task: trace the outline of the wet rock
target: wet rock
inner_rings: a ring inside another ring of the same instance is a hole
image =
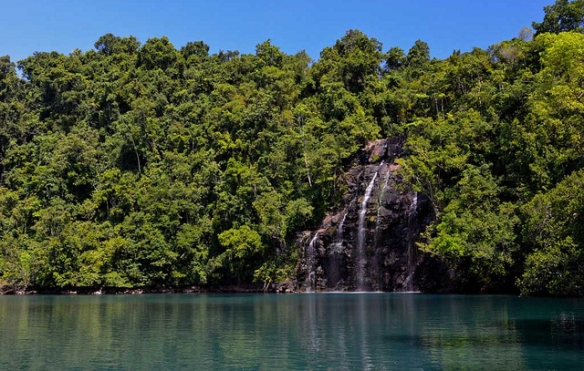
[[[299,289],[316,291],[361,289],[391,291],[411,291],[416,290],[439,291],[449,284],[448,273],[443,264],[426,254],[419,252],[416,244],[420,239],[420,234],[434,218],[431,202],[426,196],[407,189],[397,173],[399,167],[395,161],[401,153],[402,138],[385,139],[369,143],[359,157],[359,161],[342,176],[349,192],[343,196],[344,205],[338,210],[327,215],[320,225],[310,260],[305,255],[298,272]],[[306,247],[315,235],[315,231],[306,231],[299,246]],[[364,209],[365,215],[360,230],[359,215]],[[363,203],[366,191],[371,186],[368,202]]]

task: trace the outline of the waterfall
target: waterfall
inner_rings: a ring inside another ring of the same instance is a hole
[[[344,284],[344,278],[342,273],[344,265],[344,259],[343,257],[345,252],[344,241],[344,225],[350,211],[353,210],[357,195],[354,197],[344,211],[344,212],[337,224],[333,242],[327,250],[328,252],[328,258],[324,267],[327,273],[327,279],[326,283],[329,288],[337,290],[341,289],[338,284]]]
[[[415,192],[411,207],[410,208],[411,213],[416,213],[417,211],[418,198],[418,194],[419,193]]]
[[[375,228],[374,232],[373,247],[374,245],[373,255],[369,258],[370,266],[368,270],[370,274],[371,286],[371,290],[381,290],[383,284],[382,261],[380,254],[387,245],[386,241],[382,241],[383,237],[382,230],[382,221],[381,212],[384,207],[385,195],[390,176],[390,171],[388,167],[386,167],[385,180],[379,191]],[[383,175],[382,170],[379,170],[379,176]]]
[[[382,207],[382,203],[384,198],[385,193],[388,183],[390,175],[390,171],[391,170],[387,169],[384,183],[383,187],[380,192],[380,195],[378,201],[377,217],[376,222],[375,233],[374,238],[375,244],[377,244],[379,239],[378,233],[379,231],[381,218],[380,217],[380,212]]]
[[[330,252],[333,256],[337,254],[341,254],[343,250],[343,243],[344,239],[343,232],[344,234],[343,226],[345,222],[347,216],[349,212],[350,207],[349,206],[345,212],[344,212],[343,216],[337,226],[335,235],[334,242],[332,245],[332,248]],[[336,260],[334,257],[332,258]]]
[[[366,257],[365,244],[366,222],[367,204],[372,192],[378,172],[379,168],[375,172],[364,194],[359,214],[358,229],[356,251],[355,267],[356,285],[357,290],[361,291],[365,290],[365,275]],[[382,162],[379,167],[380,167],[384,164]]]
[[[316,252],[315,245],[317,241],[319,233],[317,231],[307,246],[306,251],[305,260],[306,258],[306,273],[305,286],[307,292],[311,292],[315,286],[316,282]]]
[[[413,276],[415,271],[416,259],[416,252],[414,248],[414,243],[413,238],[415,234],[414,231],[417,215],[418,198],[418,194],[419,193],[415,192],[409,209],[408,222],[408,240],[407,263],[407,276],[404,284],[406,291],[414,291]]]
[[[338,224],[336,229],[335,244],[336,249],[334,249],[339,251],[337,252],[342,252],[343,243],[344,239],[343,233],[344,233],[343,227],[350,210],[355,203],[356,199],[356,195],[351,201],[345,211],[343,215],[343,216]]]
[[[348,207],[338,225],[336,232],[336,242],[342,244],[343,236],[343,226],[349,211],[349,209]]]

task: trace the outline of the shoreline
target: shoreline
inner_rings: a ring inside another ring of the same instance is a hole
[[[271,294],[304,294],[309,292],[300,290],[293,286],[289,286],[284,283],[265,285],[259,284],[237,285],[210,287],[189,286],[181,287],[153,287],[131,288],[89,288],[85,287],[51,288],[45,288],[33,287],[25,289],[18,288],[14,288],[4,285],[0,285],[0,296],[18,296],[41,295],[59,296],[78,295],[84,296],[99,295],[137,295],[160,294]],[[466,295],[477,295],[481,296],[486,295],[502,295],[521,296],[515,293],[503,292],[479,293],[448,291],[355,291],[324,290],[310,292],[312,294],[359,294],[363,293],[398,294],[411,294]]]
[[[5,285],[0,285],[0,296],[8,296],[13,295],[17,296],[36,295],[131,295],[154,294],[177,294],[230,293],[234,294],[239,293],[297,293],[301,291],[293,290],[284,284],[276,285],[250,284],[248,285],[237,285],[210,287],[189,286],[181,287],[148,287],[126,288],[112,288],[78,287],[56,288],[31,287],[27,288],[16,288]]]
[[[214,289],[193,288],[177,289],[174,288],[170,289],[132,288],[130,289],[78,289],[60,290],[50,289],[4,290],[0,292],[0,296],[24,296],[45,295],[56,296],[79,295],[83,296],[102,295],[130,295],[165,294],[206,294],[210,293],[214,294],[227,293],[273,293],[270,291],[266,291],[251,289],[240,289],[236,288],[230,289],[222,289],[224,288]]]

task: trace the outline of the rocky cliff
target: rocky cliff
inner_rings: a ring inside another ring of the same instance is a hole
[[[450,280],[450,273],[443,264],[418,250],[416,243],[420,238],[420,234],[432,220],[434,216],[430,201],[426,196],[408,189],[397,174],[398,166],[395,161],[402,153],[399,137],[369,143],[355,163],[343,177],[350,191],[344,195],[343,207],[326,215],[318,230],[304,232],[299,239],[304,254],[297,273],[297,286],[302,291],[438,291],[446,289]]]

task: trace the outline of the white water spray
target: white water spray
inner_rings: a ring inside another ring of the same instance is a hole
[[[375,172],[366,190],[362,200],[359,215],[358,230],[356,252],[355,271],[356,269],[356,286],[357,290],[361,291],[365,289],[365,273],[366,257],[365,244],[366,222],[367,205],[374,187],[376,178],[377,178],[379,168]],[[379,167],[380,167],[384,164],[382,162]]]
[[[407,276],[404,285],[407,291],[414,291],[413,276],[415,271],[416,257],[414,247],[414,243],[412,240],[413,236],[411,235],[412,231],[413,225],[417,216],[418,196],[418,192],[415,192],[409,209],[408,222],[409,226],[408,227],[410,231],[408,238],[407,265]]]
[[[385,194],[386,188],[387,188],[390,175],[390,172],[389,168],[386,170],[386,174],[384,183],[383,187],[380,192],[380,195],[378,201],[377,217],[376,221],[375,234],[374,238],[375,240],[376,245],[377,244],[379,237],[378,235],[380,227],[380,213]]]
[[[306,277],[305,282],[306,292],[312,292],[312,290],[315,286],[316,282],[316,271],[315,267],[316,263],[316,252],[315,245],[317,241],[319,235],[317,231],[307,246],[306,251],[306,267],[307,265],[306,273]]]

